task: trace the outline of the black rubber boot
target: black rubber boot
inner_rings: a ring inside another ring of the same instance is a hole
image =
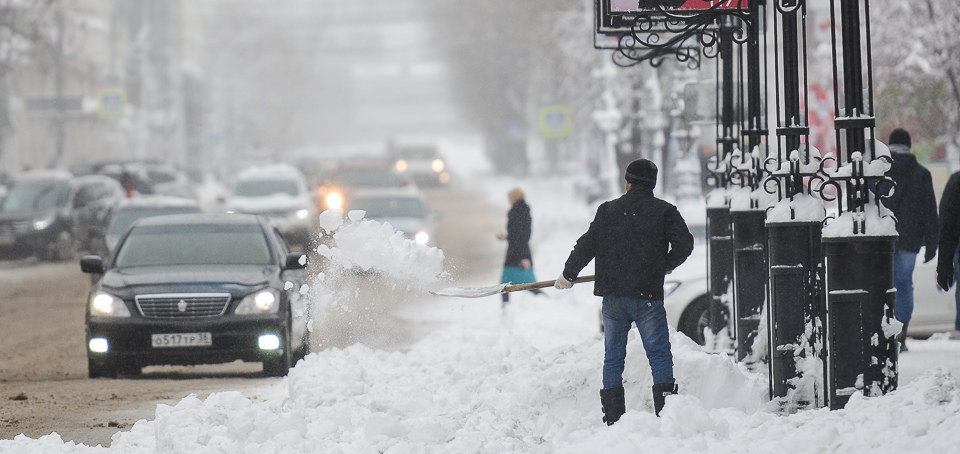
[[[656,415],[659,417],[660,412],[664,406],[666,396],[678,394],[678,385],[674,383],[664,383],[662,384],[656,384],[652,387],[655,411]]]
[[[906,345],[907,331],[909,322],[904,322],[901,332],[898,336],[898,339],[900,347],[899,352],[905,352],[909,350]]]
[[[604,414],[603,420],[608,426],[615,424],[625,412],[625,406],[624,389],[621,385],[621,387],[602,389],[600,391],[602,410]]]

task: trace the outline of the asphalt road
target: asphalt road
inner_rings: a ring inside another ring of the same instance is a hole
[[[145,368],[141,376],[115,379],[88,379],[84,344],[84,306],[90,278],[80,272],[78,261],[55,263],[25,260],[13,262],[0,262],[0,439],[11,439],[21,433],[34,439],[55,432],[65,440],[92,446],[110,444],[112,435],[119,431],[129,430],[137,420],[153,418],[157,404],[174,404],[191,393],[203,398],[217,391],[239,391],[256,400],[256,390],[281,379],[262,376],[260,364],[239,362],[214,366],[180,367],[162,366]],[[469,188],[427,189],[430,206],[441,215],[437,242],[446,254],[446,268],[463,282],[477,283],[498,275],[503,248],[493,237],[505,224],[505,214],[487,203],[487,196]],[[404,343],[383,343],[384,348],[400,348],[429,331],[429,325],[404,328],[409,337]],[[393,323],[417,323],[407,320]]]

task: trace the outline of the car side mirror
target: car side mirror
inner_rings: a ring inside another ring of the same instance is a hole
[[[299,269],[306,269],[308,262],[308,256],[304,253],[287,253],[284,269],[292,270]]]
[[[89,255],[81,258],[80,262],[81,270],[82,272],[90,274],[104,274],[104,266],[102,258],[98,256],[94,255]]]

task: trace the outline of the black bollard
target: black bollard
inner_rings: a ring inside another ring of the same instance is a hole
[[[730,211],[729,206],[707,208],[707,225],[708,247],[707,254],[709,270],[708,279],[708,289],[711,298],[709,310],[709,327],[722,327],[726,324],[729,328],[729,337],[734,339],[735,333],[733,324],[728,324],[727,315],[732,313],[733,306],[732,301],[734,296],[732,287],[733,275],[733,249]]]
[[[827,402],[824,393],[825,368],[823,364],[824,326],[826,318],[822,288],[823,276],[821,241],[822,223],[818,221],[804,221],[767,223],[770,299],[768,310],[768,334],[771,347],[769,368],[770,390],[770,399],[783,399],[784,411],[789,412],[799,409],[824,406]]]
[[[895,314],[895,290],[893,284],[893,258],[896,236],[884,237],[825,237],[823,241],[826,269],[826,295],[828,348],[827,359],[827,390],[830,409],[842,409],[853,393],[861,389],[866,396],[882,395],[897,388],[898,344],[890,326]]]
[[[767,354],[755,351],[755,343],[758,339],[759,329],[766,298],[767,270],[764,210],[730,210],[733,237],[734,281],[735,297],[734,295],[736,334],[736,357],[738,361],[766,362]]]

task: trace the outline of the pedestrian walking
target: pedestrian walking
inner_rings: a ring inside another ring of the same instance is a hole
[[[506,233],[499,234],[498,239],[508,242],[501,279],[501,283],[522,284],[536,281],[529,242],[531,236],[532,224],[529,205],[525,202],[525,196],[521,188],[515,187],[508,192],[508,199],[511,205],[507,215]],[[509,301],[509,293],[502,293],[502,305],[506,305]],[[538,289],[532,291],[537,295],[542,292]]]
[[[908,132],[898,127],[889,134],[888,144],[893,160],[889,174],[896,185],[891,196],[883,200],[884,205],[892,211],[897,221],[898,236],[894,253],[894,285],[896,289],[896,302],[895,307],[896,319],[904,324],[899,337],[901,351],[908,351],[905,341],[914,306],[914,292],[913,275],[919,250],[924,247],[924,263],[931,261],[936,255],[939,238],[939,232],[936,200],[930,172],[917,162],[916,158],[911,152],[911,138]]]
[[[618,420],[626,410],[622,377],[625,366],[627,340],[632,323],[636,323],[651,369],[653,380],[652,389],[655,413],[659,416],[667,396],[679,392],[673,373],[673,362],[664,302],[663,286],[665,275],[684,262],[693,250],[694,240],[683,218],[675,206],[654,196],[653,192],[657,179],[658,167],[650,160],[641,159],[630,162],[625,173],[625,194],[598,207],[595,217],[588,229],[576,242],[554,286],[559,289],[569,289],[581,270],[591,261],[595,259],[595,276],[594,293],[602,298],[605,352],[603,366],[603,387],[600,392],[603,420],[610,426]]]
[[[960,244],[960,171],[951,174],[941,196],[939,208],[939,224],[940,228],[939,249],[940,253],[937,268],[937,286],[944,291],[948,291],[960,276],[960,254],[958,254],[958,244]],[[954,331],[960,334],[960,292],[955,289],[954,294],[956,311]]]

